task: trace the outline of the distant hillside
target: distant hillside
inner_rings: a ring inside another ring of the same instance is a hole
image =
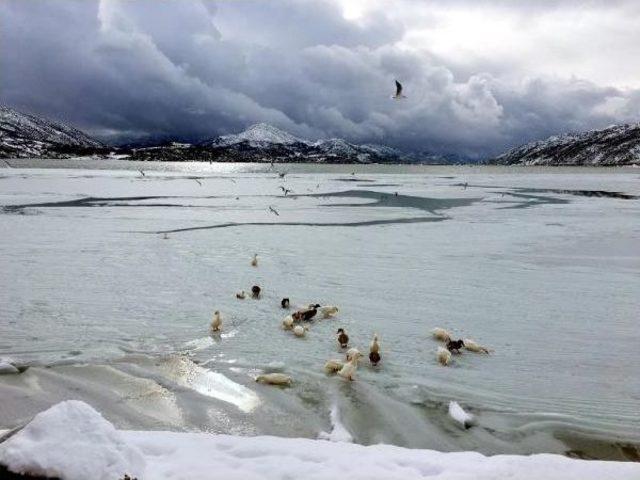
[[[312,141],[300,138],[266,123],[256,124],[239,133],[225,135],[195,144],[169,141],[156,145],[109,147],[70,126],[31,115],[21,113],[9,108],[0,106],[0,158],[63,158],[77,156],[96,155],[103,158],[115,155],[119,158],[146,161],[199,161],[222,162],[253,162],[378,163],[424,163],[435,164],[464,163],[456,157],[436,155],[428,152],[404,153],[388,146],[371,144],[358,145],[339,138],[335,138]]]
[[[287,132],[265,123],[258,123],[237,134],[225,135],[193,145],[178,144],[174,142],[160,147],[132,149],[131,158],[141,160],[207,160],[219,162],[301,162],[334,163],[403,163],[407,161],[401,152],[390,147],[375,145],[357,145],[337,138],[315,141],[311,141],[294,136]]]
[[[0,157],[8,158],[29,157],[59,157],[91,154],[105,149],[103,144],[78,130],[62,123],[49,121],[33,115],[25,114],[0,105]]]
[[[636,124],[612,126],[605,129],[551,137],[545,140],[533,142],[513,149],[489,161],[490,164],[508,165],[593,166],[611,166],[640,165],[640,123]]]

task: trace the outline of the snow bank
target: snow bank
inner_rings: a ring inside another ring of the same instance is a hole
[[[508,478],[514,480],[601,480],[607,478],[631,480],[640,478],[640,464],[632,463],[575,460],[556,455],[504,456],[487,457],[475,452],[445,453],[427,450],[413,450],[386,445],[365,446],[316,440],[273,437],[239,437],[198,433],[144,432],[118,432],[94,410],[82,402],[64,402],[37,416],[27,427],[0,446],[0,462],[9,466],[13,470],[58,476],[64,480],[87,479],[119,479],[125,471],[142,479],[188,480],[203,479],[281,480],[295,478],[308,480],[342,478],[353,480],[377,478],[408,480],[430,478],[441,480],[482,480]]]
[[[441,480],[495,480],[508,478],[512,480],[601,480],[612,478],[619,480],[637,480],[640,476],[640,465],[631,463],[575,460],[557,455],[505,456],[487,457],[475,452],[445,453],[428,450],[414,450],[386,445],[365,446],[316,440],[273,437],[239,437],[220,435],[156,432],[126,432],[125,437],[148,457],[146,478],[174,480],[182,479],[267,480],[301,479],[308,480],[328,480],[332,479],[367,480],[374,478],[389,480],[414,480],[430,478]]]
[[[14,472],[61,478],[65,480],[113,480],[122,478],[125,473],[136,476],[141,475],[145,468],[145,459],[137,448],[128,444],[117,430],[97,412],[87,404],[79,401],[64,401],[39,414],[24,428],[0,445],[0,463]]]

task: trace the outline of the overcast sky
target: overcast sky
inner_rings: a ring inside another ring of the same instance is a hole
[[[640,0],[421,0],[284,0],[280,1],[140,0],[1,0],[0,5],[0,103],[67,122],[107,141],[139,140],[150,137],[198,140],[240,130],[255,122],[267,122],[306,138],[342,137],[355,142],[383,143],[404,149],[487,156],[528,141],[559,133],[640,120]],[[407,100],[392,101],[394,78],[404,83]]]

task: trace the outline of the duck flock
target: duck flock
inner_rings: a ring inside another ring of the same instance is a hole
[[[339,312],[339,307],[332,305],[321,305],[316,303],[296,308],[282,320],[282,329],[289,331],[296,337],[304,337],[309,330],[310,323],[315,319],[333,319]],[[335,374],[349,381],[355,380],[355,375],[359,362],[363,355],[357,348],[349,348],[350,340],[345,328],[339,328],[336,333],[336,340],[340,348],[345,351],[345,357],[329,359],[323,367],[328,374]],[[490,354],[489,349],[468,338],[455,340],[447,330],[437,327],[431,332],[434,339],[443,343],[436,351],[436,360],[445,367],[452,363],[452,354],[460,354],[462,349],[476,353]],[[255,381],[265,384],[287,386],[292,383],[292,378],[288,375],[281,373],[266,373],[256,377]],[[369,347],[369,361],[372,367],[377,368],[382,360],[380,349],[380,339],[375,333]],[[211,323],[210,328],[213,333],[222,331],[223,317],[220,311],[215,311]],[[256,299],[261,298],[261,288],[255,284],[251,289],[250,297]],[[280,303],[281,308],[285,310],[291,310],[291,303],[289,298],[283,298]],[[243,300],[248,297],[248,293],[243,290],[236,293],[236,299]],[[258,255],[254,254],[249,265],[258,268]]]

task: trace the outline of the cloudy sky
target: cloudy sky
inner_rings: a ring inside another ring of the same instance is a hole
[[[261,0],[239,1],[181,0],[1,0],[0,5],[0,103],[70,123],[108,142],[157,138],[199,140],[241,130],[254,122],[267,122],[307,138],[342,137],[352,141],[383,143],[405,149],[488,157],[521,143],[559,133],[640,121],[640,0],[418,0]],[[391,101],[396,77],[405,85],[406,101]]]

